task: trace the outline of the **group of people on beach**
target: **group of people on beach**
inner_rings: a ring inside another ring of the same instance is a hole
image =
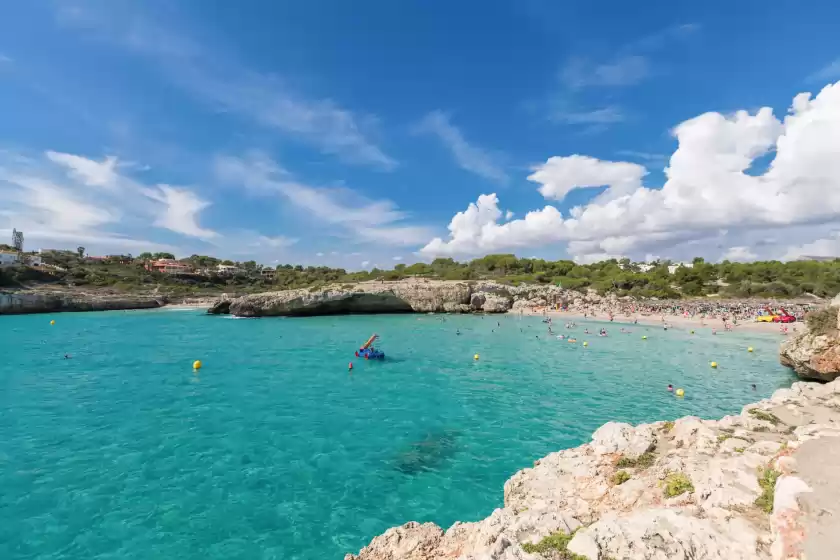
[[[576,310],[561,306],[561,310],[582,312],[585,317],[607,317],[611,320],[617,317],[661,317],[663,323],[666,317],[700,318],[701,322],[721,320],[724,325],[737,325],[738,321],[753,321],[755,317],[764,313],[768,307],[767,303],[744,302],[672,302],[650,302],[626,301],[605,299],[597,303],[584,304]],[[805,314],[817,308],[813,304],[791,303],[780,305],[790,314],[801,320]]]

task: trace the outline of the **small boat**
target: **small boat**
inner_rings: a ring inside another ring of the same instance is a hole
[[[374,333],[362,347],[355,352],[355,356],[366,359],[377,359],[381,360],[385,358],[385,354],[384,352],[373,347],[373,343],[379,338],[377,334]]]

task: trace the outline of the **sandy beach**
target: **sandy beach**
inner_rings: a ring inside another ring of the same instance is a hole
[[[636,320],[638,324],[662,327],[665,323],[671,328],[700,331],[705,330],[710,331],[714,329],[720,334],[726,334],[723,321],[719,319],[693,317],[681,315],[647,315],[641,314],[631,315],[615,314],[613,322],[619,324],[633,324]],[[732,332],[750,332],[776,336],[780,339],[797,333],[805,327],[799,322],[785,325],[769,322],[759,322],[753,321],[740,321],[735,325],[731,325]],[[583,312],[571,311],[535,311],[526,309],[521,314],[528,315],[551,317],[558,323],[576,320],[592,320],[610,322],[610,315],[605,312],[587,312],[585,317]],[[783,325],[788,327],[787,335],[783,334],[780,329]],[[519,314],[521,310],[510,310],[511,314]]]

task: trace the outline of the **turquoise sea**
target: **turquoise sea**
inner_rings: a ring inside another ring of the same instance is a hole
[[[633,334],[619,334],[619,324],[578,323],[578,345],[548,337],[540,318],[406,315],[253,320],[206,316],[197,311],[145,311],[0,317],[0,559],[250,559],[340,559],[386,529],[409,520],[433,521],[445,527],[456,520],[478,520],[503,504],[503,484],[513,473],[550,452],[582,443],[606,420],[640,422],[694,415],[718,418],[791,383],[791,374],[777,363],[777,336],[718,334],[628,325]],[[389,359],[375,363],[356,359],[352,352],[375,331]],[[610,337],[581,335],[585,325],[593,332],[606,325]],[[686,390],[682,400],[665,390],[668,382]],[[205,365],[196,375],[191,366],[197,358]]]

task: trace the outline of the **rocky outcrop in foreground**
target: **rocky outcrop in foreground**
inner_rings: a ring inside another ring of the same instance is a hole
[[[166,299],[160,296],[116,296],[55,293],[23,293],[12,292],[8,293],[0,293],[0,314],[27,314],[36,313],[82,311],[99,311],[158,308],[166,304]]]
[[[799,377],[805,379],[823,381],[831,381],[840,376],[840,307],[833,305],[840,302],[837,297],[830,307],[822,311],[816,312],[824,315],[819,328],[808,327],[803,332],[785,341],[780,348],[780,360],[783,365],[793,368]]]
[[[470,282],[418,280],[393,282],[365,282],[354,284],[334,285],[317,290],[303,289],[253,294],[231,299],[222,298],[207,311],[212,314],[231,314],[244,317],[279,316],[305,316],[362,313],[409,313],[413,312],[464,313],[474,312],[503,313],[512,309],[537,307],[578,302],[600,302],[603,298],[593,293],[586,295],[549,285],[506,286],[490,282]]]
[[[740,414],[709,422],[693,417],[636,426],[611,422],[596,430],[591,443],[549,455],[509,479],[504,488],[504,506],[480,522],[456,523],[446,531],[433,524],[412,522],[386,531],[356,555],[348,554],[344,560],[539,560],[547,558],[566,560],[749,560],[807,558],[811,560],[836,559],[840,535],[836,530],[840,508],[840,477],[833,472],[840,449],[840,380],[828,384],[796,383],[789,389],[779,389],[771,398],[745,407]]]

